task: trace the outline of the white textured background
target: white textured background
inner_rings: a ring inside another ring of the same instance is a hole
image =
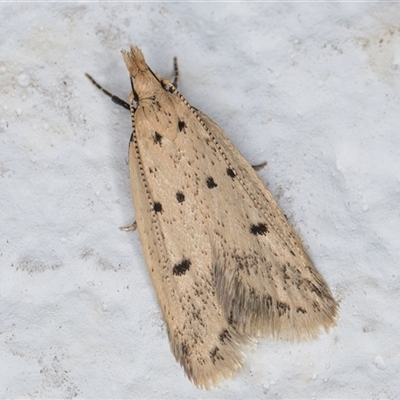
[[[400,398],[400,3],[209,3],[7,4],[0,4],[0,398],[158,398],[163,399]],[[114,93],[127,99],[130,89],[128,75],[119,50],[133,43],[141,47],[151,68],[169,79],[172,75],[172,58],[177,55],[180,67],[180,91],[196,107],[204,111],[224,129],[251,163],[269,162],[260,174],[304,241],[313,260],[341,304],[338,326],[313,343],[292,344],[261,340],[239,375],[211,392],[198,390],[188,381],[170,351],[166,332],[142,255],[138,234],[118,231],[118,227],[130,224],[134,218],[128,177],[127,146],[131,130],[129,113],[113,104],[83,76],[87,71]]]

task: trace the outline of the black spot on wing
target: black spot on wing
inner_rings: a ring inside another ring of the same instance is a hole
[[[186,128],[186,124],[185,121],[181,120],[179,120],[178,123],[178,127],[179,131],[181,131],[185,129]]]
[[[220,349],[216,346],[210,352],[210,356],[212,363],[213,361],[214,366],[218,360],[224,360],[224,358],[220,355],[219,350]]]
[[[260,223],[258,224],[252,224],[250,227],[250,232],[254,235],[265,235],[269,232],[267,227],[265,223]]]
[[[180,263],[174,265],[173,270],[173,274],[176,276],[181,276],[185,274],[190,268],[191,264],[191,261],[187,259],[183,259]]]
[[[236,174],[233,169],[229,168],[227,168],[226,172],[228,176],[230,176],[232,179],[236,177]]]
[[[231,336],[228,330],[226,329],[223,329],[219,335],[219,340],[223,343],[225,343],[225,341],[231,341]]]
[[[189,354],[189,347],[186,341],[182,341],[181,346],[181,351],[183,356],[188,356]]]
[[[237,322],[234,317],[232,309],[231,311],[230,309],[229,316],[227,319],[228,324],[231,326],[235,326]]]
[[[290,306],[288,304],[281,302],[277,301],[276,304],[277,310],[280,317],[287,313],[286,312],[290,311]]]
[[[320,312],[321,310],[320,304],[316,301],[315,300],[312,304],[314,311],[315,312]]]
[[[162,136],[162,135],[157,132],[155,132],[153,136],[154,145],[155,144],[159,144],[161,147],[163,137]]]
[[[176,198],[179,203],[181,203],[185,201],[185,195],[181,192],[179,190],[176,194]]]
[[[153,206],[153,208],[154,212],[159,213],[161,213],[163,209],[162,208],[162,204],[159,202],[155,202]]]
[[[273,303],[272,298],[270,295],[264,295],[262,298],[262,303],[265,309],[268,310],[271,308]]]
[[[214,188],[218,186],[214,180],[213,177],[209,176],[206,180],[206,183],[207,187],[211,189]]]

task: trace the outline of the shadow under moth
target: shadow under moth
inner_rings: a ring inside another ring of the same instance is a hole
[[[142,51],[131,45],[130,52],[122,51],[130,76],[132,92],[128,103],[107,92],[88,75],[89,79],[117,103],[130,110],[133,130],[129,146],[129,170],[136,220],[131,229],[138,228],[146,262],[166,325],[173,354],[184,369],[187,376],[196,386],[207,389],[232,376],[241,368],[245,359],[244,351],[259,335],[288,340],[314,339],[323,329],[327,330],[334,325],[338,307],[327,284],[315,268],[302,244],[274,199],[253,169],[224,133],[210,118],[189,104],[177,89],[177,65],[175,60],[176,77],[173,83],[156,75],[146,63]]]

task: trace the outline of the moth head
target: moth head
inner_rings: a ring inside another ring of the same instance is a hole
[[[132,45],[129,52],[122,49],[122,54],[129,72],[131,77],[134,78],[140,73],[146,72],[149,69],[146,63],[142,51],[137,47]]]
[[[140,49],[132,45],[129,52],[122,50],[123,57],[129,72],[131,82],[133,99],[137,102],[140,99],[147,98],[154,94],[155,91],[163,89],[161,82],[161,78],[152,71],[148,66]]]

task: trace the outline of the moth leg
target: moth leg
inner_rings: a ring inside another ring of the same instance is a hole
[[[135,220],[130,226],[126,227],[120,227],[119,229],[122,231],[128,232],[135,231],[137,227],[137,224]]]
[[[173,60],[174,62],[174,78],[173,82],[168,81],[170,80],[165,79],[161,79],[161,82],[165,90],[171,93],[174,93],[178,86],[178,82],[179,72],[178,68],[177,59],[175,56]]]
[[[114,103],[128,110],[130,110],[130,106],[129,103],[126,102],[120,98],[114,95],[105,89],[92,78],[89,74],[85,73],[85,76],[100,90],[108,96],[109,96]]]
[[[252,168],[256,171],[258,171],[265,167],[267,164],[267,162],[263,162],[263,163],[256,165],[252,165]]]

